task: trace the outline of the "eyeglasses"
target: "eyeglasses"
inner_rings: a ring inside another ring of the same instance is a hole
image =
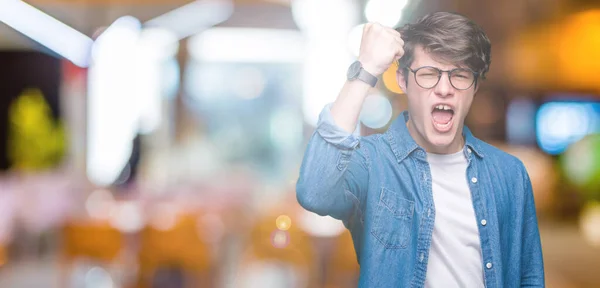
[[[474,72],[467,68],[458,68],[444,71],[435,67],[425,66],[414,70],[409,67],[406,68],[414,73],[416,83],[421,87],[425,89],[430,89],[436,86],[439,82],[443,73],[447,72],[451,85],[458,90],[465,90],[470,88],[476,81],[478,73]]]

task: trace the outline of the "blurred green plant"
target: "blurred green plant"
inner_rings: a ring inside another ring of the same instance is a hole
[[[65,153],[66,139],[64,127],[61,121],[54,120],[52,116],[51,110],[42,93],[39,89],[29,88],[24,90],[20,96],[12,102],[9,111],[8,157],[11,163],[11,169],[22,171],[36,171],[51,168],[59,164]]]
[[[560,158],[560,161],[563,172],[571,184],[575,185],[582,193],[583,198],[587,201],[600,201],[600,134],[590,134],[570,146]]]

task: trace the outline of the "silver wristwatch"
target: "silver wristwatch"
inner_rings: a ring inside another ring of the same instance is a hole
[[[362,64],[358,61],[353,62],[348,69],[347,76],[348,80],[352,81],[356,79],[360,80],[368,84],[374,88],[378,80],[375,76],[366,71],[362,66]]]

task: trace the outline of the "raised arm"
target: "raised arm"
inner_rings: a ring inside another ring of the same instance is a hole
[[[376,23],[367,23],[364,27],[360,50],[360,55],[358,59],[364,69],[370,74],[377,77],[387,70],[391,66],[393,62],[399,60],[404,53],[403,47],[404,43],[399,32],[395,30]],[[336,100],[331,108],[331,112],[336,124],[344,130],[350,133],[355,130],[363,103],[370,89],[370,85],[362,81],[356,80],[353,81],[349,80],[344,85]]]
[[[321,215],[328,215],[341,220],[349,220],[353,217],[362,213],[361,206],[364,202],[367,189],[369,168],[370,164],[368,148],[360,145],[361,138],[352,134],[356,127],[363,103],[369,92],[371,85],[358,79],[354,80],[349,77],[334,103],[326,106],[320,116],[316,131],[311,138],[305,153],[296,188],[298,201],[306,209]],[[375,24],[365,24],[360,50],[359,62],[364,70],[371,75],[376,77],[382,74],[392,63],[403,55],[403,42],[398,32],[390,28]]]

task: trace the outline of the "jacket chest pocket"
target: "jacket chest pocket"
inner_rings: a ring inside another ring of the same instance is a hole
[[[414,202],[403,198],[399,196],[394,192],[383,187],[380,194],[380,199],[375,211],[373,225],[371,229],[371,234],[383,245],[388,249],[406,248],[410,242],[412,221],[414,210]]]

